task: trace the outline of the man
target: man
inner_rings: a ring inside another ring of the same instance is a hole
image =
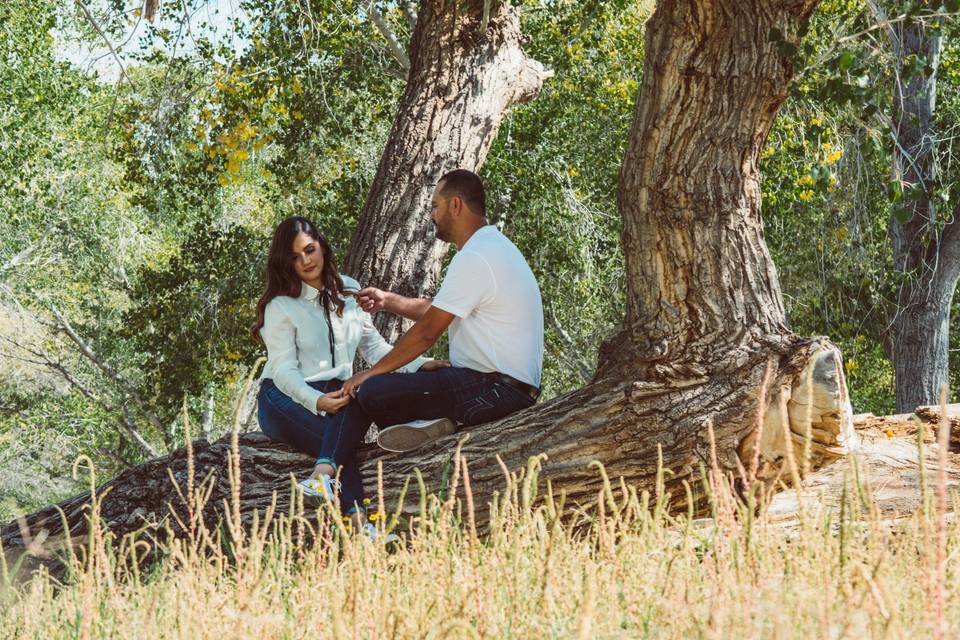
[[[470,425],[497,419],[534,404],[539,393],[543,354],[543,312],[538,284],[521,253],[497,228],[487,223],[484,188],[478,176],[462,168],[443,175],[432,197],[431,215],[438,239],[456,244],[458,250],[434,299],[410,298],[370,287],[359,292],[362,308],[372,312],[382,309],[416,321],[397,342],[393,350],[370,369],[353,375],[344,385],[344,391],[353,395],[380,429],[378,444],[389,451],[409,451],[455,430],[454,421]],[[429,372],[389,374],[428,350],[449,326],[450,366]]]

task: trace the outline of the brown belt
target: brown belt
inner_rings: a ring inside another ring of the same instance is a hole
[[[496,372],[492,372],[485,375],[497,382],[500,382],[513,387],[525,393],[535,400],[537,399],[540,394],[540,390],[539,388],[502,373]]]

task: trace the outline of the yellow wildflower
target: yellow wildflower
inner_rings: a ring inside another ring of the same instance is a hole
[[[800,192],[798,197],[805,202],[809,201],[814,197],[814,192],[810,190],[805,190]]]

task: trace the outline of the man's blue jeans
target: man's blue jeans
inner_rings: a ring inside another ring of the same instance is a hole
[[[271,439],[283,442],[297,450],[316,458],[334,462],[338,469],[341,484],[340,497],[341,508],[345,514],[362,507],[364,494],[360,469],[354,455],[372,421],[357,402],[352,402],[333,415],[321,416],[314,414],[279,390],[272,380],[264,379],[258,395],[258,418],[261,429]],[[310,386],[324,393],[332,392],[342,387],[344,381],[336,380],[309,382]]]
[[[527,394],[486,374],[465,368],[447,367],[435,371],[408,373],[391,373],[372,377],[361,384],[356,397],[366,414],[381,428],[407,421],[448,417],[467,426],[492,421],[533,405],[535,400]]]

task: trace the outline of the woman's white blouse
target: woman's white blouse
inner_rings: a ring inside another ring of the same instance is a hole
[[[361,310],[353,297],[346,297],[343,317],[338,316],[334,308],[330,311],[330,318],[333,326],[336,367],[332,366],[329,344],[327,317],[319,298],[319,290],[303,282],[300,297],[279,296],[270,301],[265,308],[264,324],[260,331],[268,352],[268,358],[260,379],[272,379],[277,388],[313,413],[317,414],[316,400],[324,394],[306,383],[320,380],[347,379],[353,375],[353,363],[357,349],[366,362],[373,365],[393,349],[373,325],[370,314]],[[397,371],[416,372],[428,358],[419,357]],[[342,276],[345,288],[356,291],[362,287],[352,278]]]

